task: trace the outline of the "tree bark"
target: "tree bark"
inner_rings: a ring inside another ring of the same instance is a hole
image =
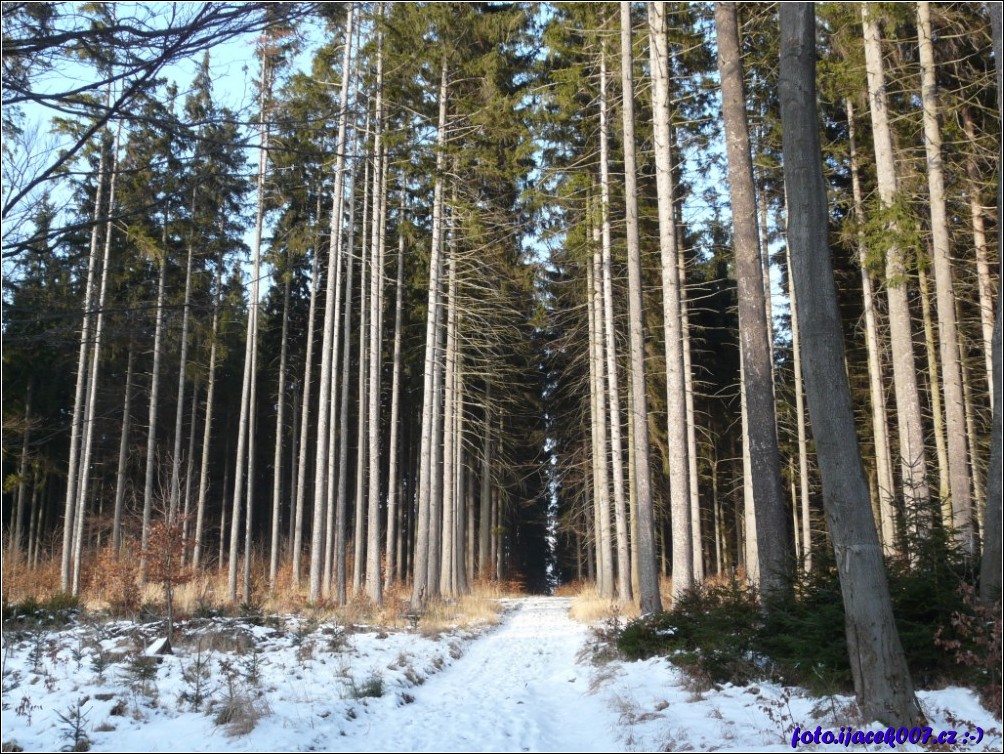
[[[185,475],[181,524],[181,532],[182,546],[180,556],[180,563],[182,567],[188,562],[188,553],[190,529],[192,480],[194,465],[194,456],[198,421],[199,399],[199,382],[197,378],[193,385],[190,413],[189,438],[184,471]]]
[[[387,173],[382,144],[383,118],[383,59],[382,36],[378,34],[377,69],[374,144],[374,155],[377,162],[374,168],[373,230],[371,242],[371,258],[373,262],[371,271],[369,340],[368,431],[368,514],[366,582],[366,593],[375,605],[382,604],[382,584],[380,570],[380,410],[382,337],[381,316],[383,305],[383,264],[385,239],[383,222],[386,212]],[[383,3],[379,3],[378,14],[383,16]]]
[[[359,595],[363,586],[363,572],[365,567],[366,533],[368,446],[367,439],[368,411],[368,395],[367,368],[372,347],[370,342],[368,297],[370,293],[370,282],[375,271],[371,251],[370,239],[367,234],[368,223],[377,221],[376,210],[378,173],[374,161],[367,161],[364,173],[364,186],[362,227],[362,240],[360,254],[360,296],[359,347],[356,378],[357,384],[356,463],[355,475],[352,590],[352,595]],[[370,177],[373,181],[371,189]]]
[[[1002,404],[1002,330],[1004,326],[1003,311],[998,300],[996,322],[993,337],[993,419],[991,434],[990,460],[987,471],[987,494],[984,521],[984,548],[981,562],[980,585],[980,598],[987,605],[1001,599],[1002,513],[1002,422],[1004,415]],[[999,115],[1004,119],[1004,81],[1002,59],[1002,7],[995,3],[989,6],[992,25],[997,79]],[[1004,217],[1004,182],[999,176],[997,201],[998,218]],[[1004,226],[998,225],[998,248],[1004,248]],[[1004,277],[1004,255],[998,261],[998,274]]]
[[[169,509],[172,519],[178,509],[181,493],[181,452],[183,432],[183,422],[188,344],[189,318],[191,303],[192,271],[194,248],[192,236],[194,229],[189,234],[186,257],[186,266],[179,364],[179,370],[174,431],[174,441],[171,465],[170,500]],[[196,213],[197,189],[193,189],[191,213],[194,218]]]
[[[264,55],[261,60],[260,125],[260,149],[257,182],[257,203],[254,238],[252,248],[251,290],[249,298],[237,452],[234,473],[234,491],[231,518],[228,575],[228,597],[233,604],[237,598],[237,570],[238,566],[242,508],[245,495],[244,484],[247,471],[247,525],[245,529],[245,566],[243,583],[246,601],[249,582],[247,571],[251,556],[249,544],[252,512],[250,503],[253,495],[254,439],[258,320],[260,307],[260,286],[261,250],[263,239],[265,177],[267,168],[269,137],[266,112],[267,92],[270,87],[271,75],[269,62]]]
[[[806,417],[801,359],[801,333],[797,305],[797,293],[792,275],[791,250],[787,247],[789,283],[789,292],[791,303],[791,323],[793,358],[794,386],[796,401],[796,425],[798,456],[798,495],[795,508],[801,512],[801,551],[800,556],[804,573],[810,573],[812,568],[812,554],[807,434],[806,427],[807,421]],[[795,533],[798,540],[798,527],[796,522]],[[794,495],[795,479],[792,483]]]
[[[790,596],[791,563],[786,504],[781,484],[768,325],[766,315],[763,273],[759,253],[754,182],[744,95],[736,7],[735,3],[717,2],[715,11],[730,190],[732,205],[743,373],[748,409],[748,433],[761,589],[765,600]]]
[[[161,345],[164,322],[164,308],[166,277],[166,244],[160,261],[160,265],[156,311],[156,320],[153,350],[153,359],[148,410],[148,426],[144,486],[144,497],[141,540],[140,576],[141,583],[146,583],[146,553],[152,514],[156,447],[156,434],[159,403],[159,394],[161,351]],[[165,235],[167,220],[165,216]]]
[[[679,255],[673,201],[673,172],[670,129],[669,66],[665,2],[651,2],[649,6],[650,64],[652,73],[654,140],[658,200],[663,313],[666,356],[667,422],[667,444],[669,449],[670,513],[672,525],[672,552],[673,596],[674,602],[692,588],[696,556],[692,544],[693,536],[690,497],[691,484],[687,432],[687,415],[681,310],[683,305],[678,260]]]
[[[922,264],[918,266],[918,280],[921,304],[926,354],[928,366],[927,374],[929,387],[930,405],[937,460],[938,478],[938,492],[937,499],[940,503],[943,524],[947,529],[952,529],[952,515],[949,485],[949,466],[943,406],[941,398],[942,390],[941,371],[937,353],[937,341],[930,301],[931,295],[927,274]]]
[[[437,130],[437,148],[428,298],[423,376],[419,485],[417,504],[417,528],[414,554],[412,610],[422,611],[429,588],[429,563],[430,547],[432,474],[437,473],[432,444],[434,414],[438,412],[438,403],[433,384],[437,358],[436,349],[438,340],[437,315],[440,303],[440,281],[442,262],[443,191],[448,83],[448,68],[445,55],[441,64],[441,75],[438,96],[439,108]]]
[[[310,602],[316,602],[321,598],[323,567],[326,556],[324,545],[324,529],[327,505],[331,503],[327,498],[327,474],[330,449],[328,444],[332,385],[333,356],[337,311],[336,297],[338,288],[339,250],[342,221],[342,194],[344,189],[345,139],[348,115],[348,101],[354,7],[354,3],[349,5],[343,54],[335,178],[330,226],[325,305],[322,341],[322,359],[318,385],[318,415],[315,454],[309,595]]]
[[[907,275],[903,250],[895,245],[891,245],[886,251],[886,282],[893,363],[893,376],[899,433],[900,456],[904,498],[909,506],[926,505],[929,495],[919,396],[907,291]],[[862,8],[866,65],[879,194],[883,205],[888,208],[896,202],[898,190],[885,89],[880,36],[877,22],[873,19],[866,3]],[[921,530],[927,527],[927,521],[920,521]]]
[[[109,219],[105,224],[104,246],[97,306],[98,308],[93,337],[82,455],[76,516],[77,520],[74,529],[74,545],[73,594],[79,594],[83,543],[83,524],[88,495],[92,451],[94,442],[97,396],[104,329],[104,312],[107,296],[111,249],[112,223]],[[121,122],[118,127],[112,150],[112,165],[109,182],[108,209],[109,217],[114,210],[118,167],[118,155],[121,127]]]
[[[392,354],[391,400],[390,411],[390,431],[388,451],[387,530],[385,558],[386,562],[385,588],[389,589],[395,580],[399,560],[397,556],[397,539],[403,535],[397,524],[399,458],[400,390],[402,359],[401,353],[402,339],[405,240],[404,231],[406,192],[405,179],[403,173],[399,176],[400,184],[400,202],[398,222],[398,261],[395,294],[395,315]]]
[[[994,310],[992,274],[990,268],[985,219],[980,194],[980,177],[975,157],[971,154],[967,158],[968,193],[977,267],[981,329],[988,388],[992,409],[994,405],[994,379],[993,356]],[[976,143],[976,130],[969,107],[964,107],[962,112],[965,135],[970,143]]]
[[[283,441],[285,418],[286,394],[286,371],[288,347],[288,319],[290,291],[289,270],[283,271],[283,306],[280,348],[280,358],[277,391],[277,404],[275,428],[275,440],[273,456],[273,476],[269,582],[270,591],[275,591],[280,557],[280,534],[282,511]]]
[[[24,427],[22,437],[22,444],[17,476],[18,480],[16,502],[13,520],[11,526],[10,543],[15,556],[15,562],[19,562],[23,540],[22,533],[27,504],[30,438],[31,420],[32,385],[30,380],[26,390]]]
[[[788,208],[788,241],[791,251],[799,317],[803,332],[804,375],[823,486],[824,502],[841,583],[852,672],[863,718],[899,726],[910,726],[922,718],[895,626],[882,557],[882,551],[867,500],[868,490],[857,440],[852,404],[844,364],[842,329],[828,247],[828,215],[816,110],[815,71],[815,14],[811,3],[785,3],[780,8],[781,44],[780,97],[782,110],[784,171]]]
[[[918,2],[917,7],[924,118],[924,131],[930,204],[933,259],[944,397],[952,520],[956,540],[967,558],[976,558],[977,546],[972,516],[972,504],[961,370],[959,358],[954,286],[950,252],[940,128],[938,121],[938,99],[929,2]]]
[[[117,554],[120,550],[122,542],[121,531],[122,514],[124,507],[126,480],[126,468],[128,459],[129,439],[131,420],[131,409],[132,387],[134,372],[135,353],[132,341],[129,342],[128,351],[125,388],[124,392],[119,454],[117,467],[115,500],[113,513],[112,546]]]
[[[603,291],[601,232],[602,210],[594,222],[594,249],[589,280],[590,314],[592,318],[593,367],[591,376],[595,397],[595,411],[592,417],[595,434],[593,447],[594,467],[595,520],[594,525],[598,590],[603,599],[613,599],[615,593],[611,517],[610,482],[610,456],[608,442],[608,435],[606,371],[607,367],[605,323],[603,308]]]
[[[84,282],[84,300],[78,357],[74,403],[71,421],[71,433],[64,512],[61,560],[61,591],[70,593],[72,586],[72,557],[77,507],[85,503],[78,498],[78,478],[80,471],[80,447],[86,409],[85,398],[89,375],[87,368],[87,357],[90,348],[91,328],[91,317],[96,286],[96,275],[98,256],[98,243],[105,177],[105,150],[100,148],[98,164],[87,273]],[[110,87],[107,97],[111,97]]]
[[[616,534],[617,586],[619,599],[623,602],[631,601],[630,561],[623,461],[622,427],[613,304],[614,299],[613,286],[609,154],[606,50],[601,50],[600,73],[600,164],[603,308],[608,407],[610,452],[609,460],[613,483],[614,519]]]
[[[456,542],[456,515],[457,509],[456,486],[457,470],[456,423],[458,382],[457,355],[457,276],[458,256],[451,252],[447,278],[446,315],[446,343],[444,356],[443,417],[442,523],[441,546],[441,567],[438,575],[440,592],[443,596],[452,597],[456,594],[455,572]],[[451,251],[454,247],[451,234]]]
[[[212,319],[210,353],[207,380],[206,412],[204,421],[195,528],[192,563],[194,569],[199,570],[203,544],[206,501],[209,485],[209,458],[210,454],[216,378],[217,345],[222,294],[222,275],[223,261],[222,255],[218,261],[216,280],[216,291]]]
[[[316,303],[320,274],[320,238],[315,246],[312,264],[310,294],[308,310],[306,343],[303,374],[303,390],[301,398],[295,505],[292,541],[292,587],[299,587],[301,572],[303,525],[305,512],[307,461],[309,439],[313,356],[315,335]],[[317,221],[320,226],[320,187],[318,187],[318,204]]]
[[[867,250],[863,235],[859,232],[857,241],[859,266],[862,285],[867,349],[870,398],[875,449],[875,460],[878,491],[877,505],[880,519],[879,529],[886,555],[892,554],[895,547],[895,510],[892,504],[895,494],[892,467],[891,449],[883,374],[883,351],[879,339],[876,307],[873,294],[872,279],[867,267]],[[855,217],[860,226],[864,221],[864,208],[856,149],[853,105],[849,97],[845,102],[848,122],[850,162]]]
[[[656,556],[654,510],[652,503],[645,359],[641,256],[638,220],[637,173],[635,150],[631,2],[621,2],[621,49],[623,102],[622,109],[623,121],[629,291],[629,318],[634,452],[637,495],[638,538],[634,545],[638,553],[639,597],[642,614],[662,611]],[[683,543],[688,549],[691,545],[689,538]],[[689,492],[689,481],[684,488]]]
[[[491,382],[486,385],[484,409],[479,500],[478,571],[478,578],[485,580],[490,579],[490,560],[489,553],[491,534],[491,480],[492,458],[492,441]]]
[[[351,360],[352,302],[354,281],[355,215],[355,201],[357,164],[354,160],[350,173],[348,234],[343,252],[345,259],[345,291],[342,313],[342,339],[346,346],[342,350],[342,361],[338,383],[339,391],[337,436],[343,440],[338,443],[337,462],[333,449],[329,449],[327,476],[329,488],[336,473],[335,464],[337,463],[337,479],[333,495],[335,500],[334,511],[329,507],[327,511],[324,586],[325,595],[331,592],[332,564],[334,568],[335,598],[338,605],[345,605],[347,600],[346,547],[347,535],[347,485],[350,471],[348,457],[350,375]],[[330,399],[335,406],[336,383],[332,379]],[[336,427],[332,426],[329,436],[333,446]],[[332,361],[332,370],[337,365]],[[356,134],[356,145],[360,137]]]

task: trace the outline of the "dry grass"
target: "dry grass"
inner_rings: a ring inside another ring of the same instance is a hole
[[[214,720],[215,724],[223,727],[227,735],[231,737],[243,736],[251,732],[262,718],[271,714],[271,710],[264,696],[252,693],[246,690],[239,690],[228,697],[215,709]]]
[[[20,602],[28,598],[44,601],[60,593],[60,561],[56,558],[40,561],[39,566],[33,569],[28,567],[23,553],[15,551],[11,548],[5,548],[2,560],[2,597],[4,604]]]
[[[363,595],[357,596],[341,607],[328,600],[310,603],[306,574],[294,587],[291,562],[287,560],[280,564],[274,591],[268,588],[268,560],[260,553],[254,553],[251,564],[251,604],[244,604],[240,593],[236,605],[228,600],[227,571],[214,565],[202,569],[187,583],[177,585],[174,590],[175,615],[178,620],[215,614],[234,615],[249,611],[264,615],[302,615],[317,621],[333,620],[343,625],[364,625],[401,630],[410,627],[410,585],[395,585],[384,592],[382,605],[377,607]],[[116,584],[109,583],[108,568],[114,557],[108,551],[85,560],[80,601],[85,610],[134,617],[140,610],[156,612],[163,609],[164,593],[160,583],[137,584],[135,605],[117,605],[113,595],[122,592],[121,580],[128,577],[135,583],[138,576],[135,558],[127,559],[132,569],[116,568]],[[464,628],[497,623],[502,609],[498,599],[518,595],[520,587],[516,583],[493,581],[476,581],[469,594],[450,600],[430,600],[419,620],[419,628],[424,632],[439,633],[456,627]],[[41,601],[60,594],[60,563],[57,557],[43,562],[36,569],[28,569],[22,558],[6,554],[3,560],[3,598],[6,605],[30,598]],[[105,574],[104,578],[94,577],[97,570]]]
[[[626,603],[601,597],[595,582],[577,581],[560,587],[555,592],[555,596],[569,596],[573,597],[570,612],[570,617],[581,622],[590,624],[614,618],[634,619],[640,616],[640,608],[637,600]],[[663,576],[660,580],[660,596],[664,610],[672,606],[672,579]]]
[[[470,593],[453,600],[440,600],[430,601],[420,619],[419,628],[424,634],[434,635],[455,627],[463,629],[495,624],[499,622],[502,609],[499,599],[515,595],[506,590],[506,586],[497,582],[483,581],[475,583]]]
[[[634,618],[640,613],[636,602],[621,603],[615,599],[611,600],[600,595],[597,586],[592,583],[584,583],[578,593],[573,596],[572,603],[569,614],[572,619],[590,624],[617,617]]]

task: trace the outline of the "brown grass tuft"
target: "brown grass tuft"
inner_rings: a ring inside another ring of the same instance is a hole
[[[61,565],[59,558],[52,558],[40,561],[38,567],[30,568],[23,553],[6,547],[2,560],[2,597],[4,604],[18,603],[28,598],[34,598],[39,601],[44,601],[60,593]]]
[[[634,618],[639,615],[638,605],[634,602],[624,603],[601,597],[595,583],[584,583],[577,595],[573,596],[572,603],[569,613],[571,619],[590,624],[617,617]]]

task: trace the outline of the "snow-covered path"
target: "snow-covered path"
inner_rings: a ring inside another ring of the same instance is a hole
[[[570,598],[530,597],[510,600],[500,625],[477,636],[459,630],[428,638],[420,632],[349,626],[292,615],[260,623],[224,617],[189,626],[178,636],[174,654],[151,666],[136,661],[161,624],[75,624],[59,630],[8,629],[3,634],[4,675],[0,740],[9,751],[64,751],[75,742],[71,720],[78,714],[79,732],[94,752],[121,751],[175,752],[179,751],[282,752],[311,751],[607,751],[656,750],[791,751],[794,732],[858,726],[852,698],[815,699],[804,692],[771,684],[700,686],[664,658],[596,665],[577,657],[591,637],[589,628],[568,618]],[[918,693],[931,727],[972,735],[978,725],[986,737],[956,748],[960,751],[1000,751],[1002,730],[969,690],[946,689]],[[797,749],[847,751],[844,746],[812,743]],[[892,747],[856,746],[848,751],[894,751]],[[920,745],[896,745],[895,752],[921,750]]]
[[[587,637],[588,628],[568,618],[569,599],[556,598],[531,598],[519,601],[500,627],[468,645],[468,654],[412,691],[415,702],[399,708],[374,710],[366,716],[366,731],[356,730],[364,739],[346,742],[360,748],[401,751],[611,751],[623,747],[616,734],[617,715],[599,698],[588,691],[588,668],[577,664],[575,656]]]

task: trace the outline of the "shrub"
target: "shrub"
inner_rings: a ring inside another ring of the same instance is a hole
[[[109,545],[100,552],[91,569],[88,584],[89,591],[99,599],[106,601],[113,614],[135,613],[140,607],[140,591],[138,583],[139,566],[137,558],[127,551],[120,553]]]
[[[936,631],[934,642],[939,649],[948,650],[955,662],[963,672],[971,675],[971,682],[976,688],[984,705],[1001,721],[1002,715],[1002,622],[1000,601],[993,605],[984,605],[977,601],[975,590],[971,585],[965,584],[959,589],[964,609],[953,613],[950,628],[944,625]]]
[[[382,675],[376,672],[372,672],[363,682],[359,683],[352,679],[349,680],[347,690],[347,696],[353,699],[376,698],[382,697],[384,693],[384,683]]]
[[[734,580],[723,584],[707,586],[693,590],[682,597],[671,612],[645,616],[628,624],[618,638],[617,647],[628,659],[640,659],[658,655],[666,655],[693,675],[707,681],[744,683],[764,675],[758,664],[755,641],[761,621],[755,592]]]
[[[63,724],[62,732],[68,743],[63,747],[63,751],[76,752],[86,752],[90,750],[91,743],[85,731],[88,714],[83,708],[88,698],[84,697],[69,707],[65,713],[57,713],[57,717]]]
[[[754,591],[736,581],[695,590],[682,598],[671,612],[648,616],[630,623],[618,636],[617,647],[630,659],[666,655],[701,684],[729,681],[739,684],[767,678],[804,686],[818,694],[852,691],[853,685],[846,644],[843,601],[834,563],[822,551],[814,557],[816,567],[811,574],[799,574],[794,585],[795,599],[767,605],[762,613]],[[888,563],[889,585],[894,613],[909,668],[916,684],[922,688],[952,682],[976,688],[992,710],[1000,711],[1001,665],[1000,610],[977,605],[972,585],[973,575],[952,544],[952,535],[937,524],[924,538],[911,538],[908,549],[913,562],[898,560]]]
[[[68,593],[58,592],[43,600],[30,596],[17,603],[12,603],[5,606],[3,618],[5,624],[24,627],[51,626],[62,626],[73,622],[80,613],[81,605],[79,598]]]

